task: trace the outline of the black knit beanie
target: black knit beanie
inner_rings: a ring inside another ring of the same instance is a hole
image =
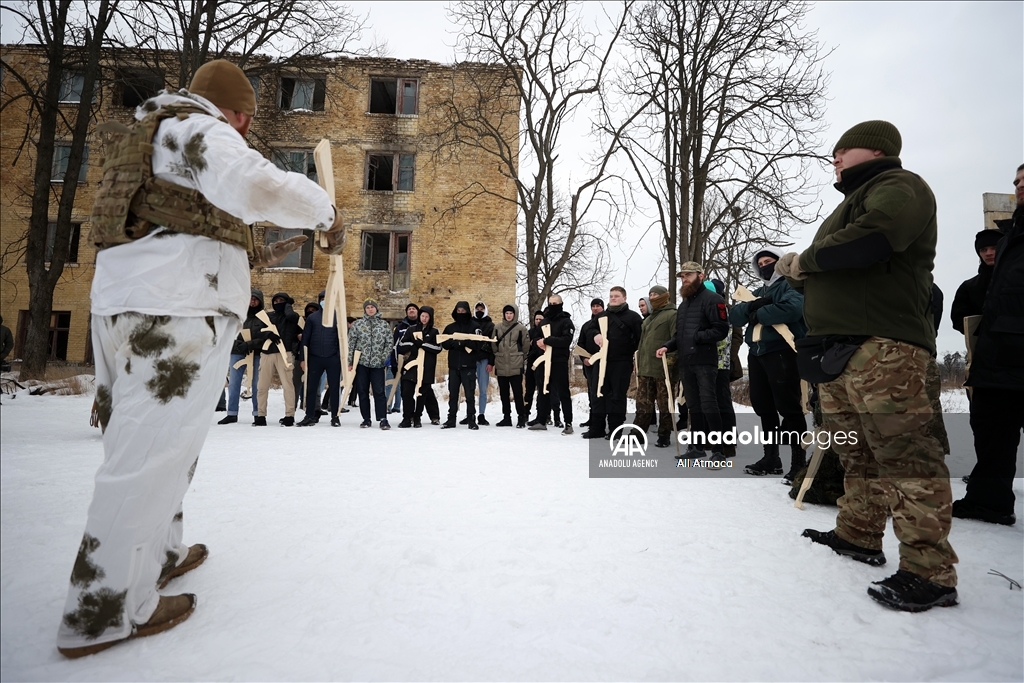
[[[983,248],[997,245],[998,241],[1006,234],[999,230],[984,229],[976,234],[974,245],[976,253],[980,253]]]
[[[515,309],[510,303],[509,305],[505,305],[502,310],[502,313],[511,312],[515,313]]]
[[[600,298],[594,298],[591,302],[590,306],[596,306],[594,305],[600,306],[604,309],[605,305],[604,301]]]
[[[897,128],[889,122],[878,120],[873,120],[857,124],[845,132],[833,148],[833,155],[837,149],[861,148],[882,151],[885,156],[898,156],[902,147],[902,138]]]

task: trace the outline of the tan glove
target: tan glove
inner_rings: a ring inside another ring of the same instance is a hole
[[[256,250],[253,266],[258,267],[270,267],[278,264],[286,258],[291,253],[297,250],[307,241],[308,237],[302,235],[273,243]]]
[[[321,251],[332,256],[341,254],[345,245],[347,234],[347,230],[343,224],[341,215],[339,211],[335,208],[335,219],[330,228],[326,231],[322,231],[318,237],[317,246]]]
[[[799,259],[799,254],[796,252],[791,252],[782,256],[776,264],[774,271],[786,277],[795,280],[801,280],[806,279],[807,273],[800,268]]]

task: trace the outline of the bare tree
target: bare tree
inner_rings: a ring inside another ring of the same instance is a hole
[[[49,334],[54,289],[61,277],[68,257],[73,227],[71,221],[78,185],[76,181],[85,161],[86,141],[95,106],[94,97],[99,85],[105,35],[119,0],[101,0],[84,12],[72,13],[72,0],[36,0],[34,15],[30,5],[4,5],[2,9],[23,22],[28,37],[41,46],[46,60],[46,70],[41,81],[36,71],[20,68],[4,60],[5,69],[22,87],[17,99],[28,98],[29,110],[25,141],[33,130],[38,135],[31,195],[31,209],[24,253],[29,285],[29,308],[21,374],[22,378],[40,378],[44,375],[49,351]],[[79,105],[60,105],[62,89],[67,86],[70,73],[80,78]],[[63,183],[53,183],[55,154],[58,138],[68,150],[61,164],[64,168]],[[58,201],[52,246],[47,248],[52,200]],[[5,109],[16,98],[3,101]]]
[[[819,214],[813,209],[811,167],[817,162],[826,80],[816,34],[802,28],[808,5],[790,0],[659,0],[634,7],[625,37],[636,52],[620,90],[643,112],[622,140],[640,187],[655,205],[652,226],[661,229],[670,281],[682,261],[699,260],[730,279],[744,277],[741,270],[751,249],[761,245],[783,246],[792,224],[814,221]]]
[[[477,154],[497,162],[504,183],[493,186],[475,178],[456,194],[448,214],[482,196],[517,204],[519,224],[508,227],[525,232],[517,259],[530,311],[541,307],[551,293],[587,293],[603,280],[607,258],[604,239],[622,217],[622,190],[614,188],[618,178],[609,172],[609,163],[619,148],[618,135],[627,122],[607,123],[595,134],[589,163],[573,169],[561,155],[565,126],[577,112],[590,108],[605,116],[602,98],[612,55],[623,29],[626,14],[611,20],[611,32],[603,36],[585,28],[581,4],[553,0],[515,1],[456,2],[448,13],[461,30],[457,50],[466,61],[454,73],[450,99],[444,103],[435,155],[448,159],[463,154]]]

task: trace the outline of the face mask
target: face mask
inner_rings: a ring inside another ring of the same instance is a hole
[[[770,263],[759,267],[758,270],[762,279],[766,280],[770,280],[774,274],[775,270],[776,262],[772,262]]]
[[[482,319],[484,316],[484,311],[476,311],[476,316],[478,319]]]
[[[319,300],[319,305],[322,310],[323,306],[324,300],[320,299],[322,300]]]

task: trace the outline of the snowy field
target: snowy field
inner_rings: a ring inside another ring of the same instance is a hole
[[[169,585],[164,593],[196,592],[200,605],[188,621],[165,634],[134,641],[82,660],[66,661],[55,651],[55,636],[101,453],[100,432],[87,426],[92,396],[4,396],[2,409],[0,678],[4,681],[281,680],[589,680],[842,681],[853,680],[1024,681],[1024,594],[988,570],[1024,580],[1024,522],[1011,528],[955,519],[950,539],[959,556],[960,606],[915,615],[886,610],[866,596],[866,587],[895,571],[899,555],[891,528],[884,542],[889,565],[876,569],[838,556],[799,536],[804,527],[832,528],[835,509],[813,506],[796,511],[778,479],[589,479],[585,441],[557,433],[494,428],[359,430],[357,412],[342,415],[342,428],[280,429],[281,391],[272,393],[268,428],[254,429],[246,415],[238,425],[213,426],[185,504],[186,542],[206,542],[212,554],[203,566]],[[1018,478],[1016,514],[1021,521],[1024,492]],[[953,494],[961,498],[966,486],[956,479]]]

